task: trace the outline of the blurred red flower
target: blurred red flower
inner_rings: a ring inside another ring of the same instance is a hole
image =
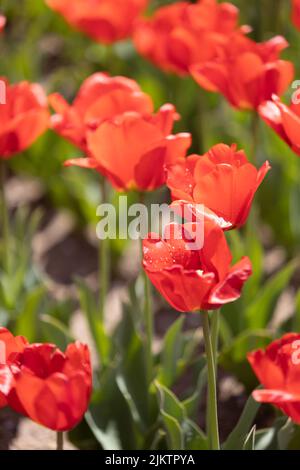
[[[0,15],[0,32],[4,29],[6,22],[6,18],[2,15]]]
[[[0,82],[5,84],[5,104],[0,104],[0,120],[1,124],[0,135],[0,158],[9,158],[15,154],[28,148],[39,136],[45,132],[49,124],[49,116],[47,98],[43,90],[40,85],[26,82],[21,82],[10,86],[6,79],[2,78]]]
[[[179,2],[158,9],[151,19],[141,19],[137,24],[134,35],[134,41],[139,53],[153,62],[162,69],[184,75],[189,73],[189,67],[194,64],[203,63],[214,58],[219,48],[227,43],[231,33],[239,30],[238,25],[239,10],[230,3],[219,3],[215,0],[199,0],[195,5],[188,2]],[[245,27],[240,30],[249,32],[249,28]]]
[[[81,420],[88,407],[92,388],[92,376],[90,358],[88,347],[78,342],[73,343],[68,346],[65,353],[61,352],[57,347],[51,344],[28,344],[25,339],[19,337],[15,338],[6,329],[0,328],[0,340],[6,345],[7,351],[6,356],[8,362],[0,367],[0,391],[11,408],[52,430],[61,431],[69,430],[76,426]]]
[[[289,106],[285,105],[276,95],[273,95],[273,100],[262,103],[259,108],[259,113],[263,120],[283,139],[298,156],[300,156],[300,104],[292,104]]]
[[[29,344],[26,339],[20,336],[15,337],[6,329],[1,327],[0,330],[0,408],[1,408],[7,405],[7,397],[13,385],[14,380],[13,375],[11,367],[15,367],[14,366],[19,354],[23,352],[25,347]]]
[[[141,113],[149,113],[153,112],[153,105],[150,96],[142,92],[137,83],[133,80],[121,76],[111,77],[103,73],[95,73],[85,80],[80,89],[72,105],[69,105],[62,96],[56,93],[49,96],[49,101],[56,114],[51,117],[51,122],[53,130],[87,153],[86,134],[88,130],[96,129],[101,122],[114,117],[127,111],[135,111]]]
[[[225,221],[225,227],[229,229],[242,226],[247,220],[255,194],[270,168],[268,161],[258,171],[248,160],[243,150],[237,151],[236,145],[228,146],[224,144],[219,144],[212,147],[204,156],[191,155],[184,161],[168,167],[167,172],[167,185],[171,191],[173,200],[181,200],[197,204],[202,204],[212,211]]]
[[[74,3],[69,0],[46,0],[47,4],[54,10],[61,14],[70,25],[94,39],[102,43],[109,44],[128,37],[131,35],[136,20],[147,7],[149,0],[76,0]]]
[[[270,403],[278,408],[295,422],[300,424],[300,334],[290,333],[275,341],[269,345],[265,351],[259,350],[248,354],[248,359],[258,379],[264,387],[264,390],[255,390],[252,395],[257,402]]]
[[[184,159],[191,142],[191,136],[187,133],[171,134],[174,123],[179,117],[173,105],[166,104],[155,114],[142,114],[135,112],[128,112],[105,121],[95,130],[87,133],[88,157],[69,160],[65,163],[67,166],[72,165],[95,169],[107,177],[115,188],[120,191],[134,190],[147,191],[153,190],[163,185],[166,181],[165,166]]]
[[[224,233],[220,227],[212,221],[205,219],[203,230],[203,248],[193,249],[189,245],[193,237],[191,227],[195,234],[197,224],[187,224],[183,225],[172,224],[166,228],[164,236],[161,240],[158,235],[151,233],[143,243],[143,266],[150,280],[167,301],[177,310],[183,312],[216,309],[227,303],[232,302],[240,297],[242,287],[252,273],[251,261],[247,258],[243,258],[231,268],[232,257]]]
[[[281,36],[277,36],[263,43],[257,43],[250,39],[242,35],[233,35],[230,42],[224,48],[220,49],[218,57],[212,61],[202,64],[193,65],[190,70],[192,75],[198,84],[207,90],[222,93],[227,99],[233,107],[241,109],[256,109],[263,101],[271,99],[272,94],[282,95],[285,91],[293,79],[294,75],[294,67],[291,62],[280,59],[280,54],[288,45],[287,41]]]
[[[296,28],[300,29],[300,1],[298,0],[292,0],[292,20]]]

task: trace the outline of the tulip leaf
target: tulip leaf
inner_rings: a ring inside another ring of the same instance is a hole
[[[236,426],[229,436],[226,441],[223,445],[223,450],[243,450],[244,446],[247,441],[247,437],[251,436],[251,431],[249,432],[255,418],[260,407],[260,404],[258,403],[250,396],[246,404],[242,414]]]
[[[40,318],[41,326],[41,330],[43,338],[45,338],[47,342],[55,343],[61,350],[65,350],[70,342],[74,341],[74,337],[71,334],[66,326],[59,320],[47,314],[43,314]]]
[[[21,313],[17,318],[15,326],[15,335],[21,335],[26,337],[29,342],[33,342],[37,340],[37,327],[38,311],[42,301],[46,293],[46,290],[44,286],[38,286],[27,294],[24,306]]]
[[[160,405],[160,413],[167,435],[170,450],[208,450],[208,442],[207,438],[201,429],[192,420],[188,418],[184,404],[179,401],[172,391],[157,381],[154,382],[158,392]]]
[[[292,330],[298,332],[300,331],[300,289],[297,293],[295,302],[296,310],[293,320],[293,326]]]
[[[104,366],[109,360],[111,345],[110,341],[105,331],[104,325],[100,318],[95,298],[93,294],[85,283],[82,280],[78,279],[76,280],[79,296],[80,304],[83,311],[85,315],[90,328],[99,357]]]
[[[255,450],[255,446],[256,430],[256,426],[254,425],[251,430],[247,436],[243,445],[243,450]]]
[[[286,423],[279,429],[278,434],[278,445],[280,450],[287,450],[292,439],[294,434],[295,429],[295,425],[291,419],[287,419]]]
[[[163,421],[167,434],[168,446],[170,450],[183,450],[184,448],[184,439],[181,427],[178,421],[174,418],[166,413],[166,412],[162,410],[161,413]]]
[[[150,415],[150,409],[154,408],[153,399],[153,394],[150,393],[149,388],[146,355],[146,350],[144,342],[139,333],[135,327],[133,316],[130,305],[124,304],[122,320],[116,335],[116,342],[119,350],[120,360],[118,371],[119,381],[122,385],[122,390],[126,390],[125,397],[126,401],[130,397],[134,404],[134,407],[138,413],[141,421],[145,425],[152,425],[152,419]]]
[[[104,450],[122,450],[122,446],[118,436],[118,434],[114,424],[111,422],[105,430],[105,432],[99,428],[93,418],[92,414],[88,411],[85,415],[85,418],[89,426],[95,437],[100,444]]]
[[[256,295],[254,300],[246,309],[245,314],[247,318],[249,328],[256,329],[265,328],[271,318],[274,306],[278,298],[289,282],[296,268],[299,264],[298,260],[293,260],[266,282],[262,288]]]
[[[188,419],[184,423],[185,446],[185,450],[208,450],[209,446],[208,439],[202,430],[198,426],[197,424],[192,421]]]
[[[207,383],[207,375],[206,358],[201,358],[201,363],[200,367],[201,369],[195,389],[194,393],[189,397],[182,402],[186,413],[188,417],[192,417],[196,414],[200,401],[202,397],[202,394]]]
[[[255,331],[247,330],[235,338],[231,344],[220,352],[219,357],[219,363],[225,370],[235,375],[239,381],[243,383],[247,390],[251,391],[257,384],[257,380],[247,360],[247,353],[253,350],[266,347],[272,340],[272,338],[268,332],[264,330],[259,330]]]
[[[270,428],[264,429],[256,431],[256,437],[255,450],[268,450],[274,440],[274,439],[276,435],[276,431],[274,427]]]
[[[182,350],[182,328],[184,320],[184,317],[182,316],[175,321],[169,329],[166,334],[164,339],[163,344],[161,363],[161,367],[157,378],[158,382],[168,387],[173,385],[177,376],[178,362],[181,356]]]
[[[87,422],[92,425],[91,429],[99,443],[102,445],[105,450],[119,450],[117,449],[136,450],[138,447],[138,435],[136,427],[128,402],[121,391],[117,383],[116,378],[118,371],[113,365],[101,372],[94,386],[95,389],[89,409],[92,420]],[[109,441],[103,441],[103,435],[108,433],[109,437]],[[108,443],[112,438],[112,444]],[[115,447],[110,447],[111,444]]]
[[[182,425],[186,417],[184,408],[182,405],[173,393],[165,387],[156,381],[155,384],[158,391],[160,404],[160,412],[161,416],[167,435],[168,444],[170,450],[184,450],[184,437]]]

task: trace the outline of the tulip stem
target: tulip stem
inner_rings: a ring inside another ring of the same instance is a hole
[[[203,331],[205,344],[205,348],[207,360],[208,388],[207,400],[208,416],[207,428],[208,430],[208,437],[211,450],[220,450],[219,433],[218,420],[217,397],[216,374],[216,368],[215,361],[217,349],[218,314],[216,315],[216,319],[213,319],[213,325],[211,330],[210,326],[209,313],[205,311],[202,313],[203,317]],[[215,315],[216,311],[212,314]]]
[[[106,239],[101,240],[99,246],[99,282],[100,286],[99,295],[99,311],[100,319],[103,323],[104,319],[105,307],[106,299],[109,287],[110,267],[110,247],[109,238],[104,238]],[[101,202],[105,204],[108,200],[108,197],[105,178],[101,179]]]
[[[219,330],[219,326],[220,312],[221,311],[217,310],[213,312],[212,311],[211,330],[212,344],[214,360],[216,374],[217,376],[217,360],[218,346]]]
[[[8,268],[8,259],[10,250],[9,249],[10,232],[9,221],[9,215],[7,202],[5,193],[6,171],[5,161],[0,159],[0,195],[1,213],[2,231],[3,251],[4,255],[3,257],[5,261],[5,267]]]
[[[64,450],[64,433],[60,431],[59,430],[56,434],[56,444],[57,442],[56,450],[60,451],[63,450]]]

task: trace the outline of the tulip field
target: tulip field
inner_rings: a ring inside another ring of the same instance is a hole
[[[0,0],[0,450],[90,450],[113,456],[106,463],[139,465],[137,460],[122,461],[122,452],[150,451],[153,460],[169,454],[169,463],[190,464],[198,451],[271,450],[300,450],[300,63],[300,0],[178,0]],[[179,461],[173,460],[169,451],[176,451]]]

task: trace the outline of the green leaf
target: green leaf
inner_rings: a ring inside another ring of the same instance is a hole
[[[254,425],[251,430],[247,436],[243,445],[243,450],[255,450],[255,446],[256,430],[256,426]]]
[[[101,362],[104,366],[108,363],[112,346],[111,341],[105,331],[105,328],[103,323],[99,317],[99,313],[96,302],[95,297],[86,284],[81,280],[77,278],[76,282],[78,290],[81,308],[86,317],[91,333],[93,337],[96,348]]]
[[[295,429],[295,425],[291,419],[287,419],[286,423],[279,429],[278,434],[278,441],[279,449],[282,450],[287,450],[292,439],[294,434]]]
[[[200,401],[202,397],[202,394],[207,383],[207,375],[206,358],[202,357],[200,367],[201,369],[195,390],[193,394],[182,402],[186,413],[188,417],[192,417],[196,414]]]
[[[186,420],[183,426],[185,438],[185,450],[208,450],[209,446],[208,439],[204,433],[197,425],[197,424],[190,420]]]
[[[143,436],[138,433],[128,402],[125,398],[118,385],[116,380],[117,370],[112,364],[98,377],[98,381],[95,380],[93,397],[89,409],[92,421],[88,415],[88,422],[96,438],[105,450],[116,450],[120,449],[133,450],[139,449],[143,444]],[[108,439],[103,439],[106,434]]]
[[[270,428],[264,429],[256,431],[256,437],[255,450],[268,450],[272,443],[275,437],[276,432],[275,428]]]
[[[168,389],[157,381],[155,381],[155,385],[159,393],[160,403],[160,408],[166,413],[170,415],[174,418],[181,423],[185,420],[186,416],[184,407],[172,391]]]
[[[177,377],[178,362],[181,356],[182,350],[182,328],[184,320],[184,317],[180,317],[174,322],[167,332],[164,339],[163,344],[162,354],[161,361],[161,366],[159,371],[157,380],[162,384],[170,388],[174,383]]]
[[[168,445],[170,450],[183,450],[184,448],[184,437],[179,422],[174,418],[166,413],[162,410],[161,409],[161,413],[163,420],[163,421],[167,434]]]
[[[184,436],[182,426],[182,424],[186,417],[184,408],[175,395],[169,390],[161,384],[160,385],[156,380],[155,385],[158,391],[160,404],[160,412],[164,425],[167,435],[168,444],[170,450],[184,450]]]
[[[145,343],[136,329],[134,322],[133,314],[130,306],[125,304],[123,307],[123,316],[116,335],[116,339],[120,360],[118,370],[118,377],[123,379],[124,382],[123,391],[126,383],[126,387],[125,400],[130,396],[139,415],[141,423],[145,426],[153,424],[153,419],[155,419],[157,412],[157,406],[153,401],[154,397],[149,388],[146,355],[147,353]]]
[[[223,349],[219,355],[219,363],[225,370],[235,375],[241,383],[242,382],[248,391],[252,390],[257,384],[257,380],[247,360],[247,353],[253,350],[266,347],[272,340],[272,338],[268,332],[264,330],[253,331],[249,330],[244,332],[235,338],[233,342],[227,347]]]
[[[299,264],[299,260],[294,260],[286,265],[281,271],[270,278],[256,295],[254,300],[246,309],[245,314],[248,322],[249,328],[256,329],[265,328],[270,320],[272,315],[273,309],[276,302],[282,292],[288,284],[296,268]]]
[[[293,331],[299,332],[300,330],[300,289],[297,293],[295,302],[296,310],[293,320]]]
[[[88,411],[85,415],[85,418],[90,428],[98,442],[99,442],[104,450],[122,450],[122,446],[116,429],[113,423],[109,424],[105,431],[105,432],[99,428],[93,418],[92,414]]]
[[[74,341],[74,337],[71,334],[66,326],[61,322],[57,319],[46,314],[42,314],[40,318],[40,327],[42,335],[44,341],[51,342],[58,346],[61,350],[65,350],[69,343]]]
[[[242,414],[236,426],[229,436],[226,441],[222,446],[224,450],[242,450],[249,435],[249,429],[250,429],[258,411],[261,405],[258,403],[250,396],[246,404]]]
[[[15,325],[15,335],[22,335],[26,337],[30,343],[36,341],[37,335],[37,327],[38,311],[42,301],[46,293],[46,290],[44,286],[38,286],[26,295],[25,304],[20,314],[17,318]]]

